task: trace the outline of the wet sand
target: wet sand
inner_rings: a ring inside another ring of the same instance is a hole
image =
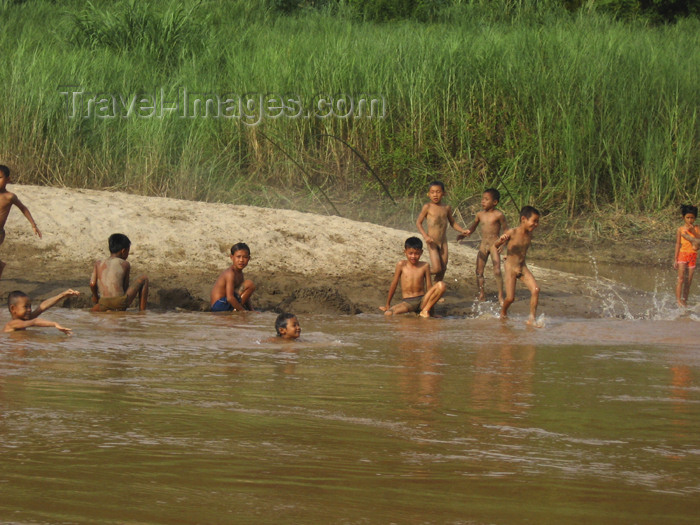
[[[63,306],[84,308],[91,305],[88,284],[93,260],[107,256],[107,235],[116,232],[126,233],[132,241],[132,279],[145,272],[151,280],[150,307],[158,309],[208,310],[210,289],[219,272],[229,266],[228,251],[233,243],[244,241],[250,245],[253,256],[245,274],[259,286],[252,299],[257,309],[271,311],[292,311],[299,314],[381,314],[377,307],[384,304],[396,262],[403,257],[403,239],[416,233],[346,219],[298,212],[140,196],[111,192],[12,185],[9,189],[17,194],[32,212],[44,235],[42,240],[33,236],[27,220],[15,209],[6,224],[7,239],[0,249],[0,258],[8,264],[0,284],[0,295],[19,288],[29,294],[36,302],[70,287],[82,291],[82,297],[67,299]],[[644,317],[654,299],[651,294],[601,279],[545,269],[529,263],[541,289],[538,314],[560,317]],[[444,301],[436,309],[437,315],[474,317],[495,314],[499,311],[490,264],[486,271],[487,302],[477,303],[474,271],[475,251],[471,246],[454,243],[455,232],[450,232],[450,261],[445,281],[449,288]],[[528,314],[529,292],[520,284],[510,313],[515,317]],[[548,250],[535,239],[532,244],[539,260],[546,259]]]

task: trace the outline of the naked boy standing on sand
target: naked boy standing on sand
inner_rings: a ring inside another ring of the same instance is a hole
[[[446,233],[448,224],[462,234],[467,234],[467,230],[462,229],[454,220],[452,209],[441,202],[445,194],[444,184],[439,181],[430,182],[428,195],[430,202],[424,205],[416,222],[417,227],[428,247],[430,259],[431,273],[435,273],[435,281],[441,281],[444,277],[448,260],[448,246]],[[424,229],[422,223],[427,219],[428,233]]]
[[[465,233],[457,236],[458,241],[467,236],[471,235],[479,224],[481,225],[481,243],[477,252],[476,271],[479,294],[478,300],[482,302],[485,298],[484,283],[484,270],[489,254],[492,258],[494,277],[497,283],[499,304],[503,304],[503,283],[500,265],[500,252],[495,246],[502,232],[508,230],[505,215],[496,207],[500,199],[500,192],[494,188],[489,188],[483,192],[481,203],[483,209],[476,214],[475,219]]]
[[[42,236],[32,216],[27,207],[22,204],[16,195],[6,190],[6,186],[10,183],[10,171],[8,167],[4,165],[0,165],[0,246],[4,242],[5,236],[5,232],[4,227],[9,215],[12,205],[16,205],[29,221],[36,235],[41,239]],[[6,264],[0,260],[0,277],[1,277]]]
[[[131,242],[126,235],[116,233],[109,237],[110,258],[96,261],[93,270],[90,280],[90,288],[92,292],[92,300],[95,305],[91,310],[101,312],[113,310],[120,311],[126,310],[138,294],[140,311],[146,310],[148,296],[149,282],[146,276],[140,276],[133,285],[129,286],[130,265],[126,260],[129,254]]]
[[[515,297],[516,280],[521,279],[531,293],[530,304],[530,313],[527,324],[532,325],[535,321],[535,317],[538,304],[539,288],[533,275],[528,268],[525,261],[527,251],[531,244],[533,231],[539,224],[540,212],[532,206],[524,206],[520,212],[520,225],[505,232],[494,245],[497,249],[505,243],[508,251],[505,263],[505,284],[506,296],[502,305],[501,318],[505,319],[507,315],[507,310],[514,301]]]
[[[250,250],[247,244],[241,242],[232,246],[230,256],[232,265],[219,275],[211,291],[210,302],[212,312],[253,310],[250,299],[256,287],[252,281],[244,278],[243,270],[248,264],[250,260]]]

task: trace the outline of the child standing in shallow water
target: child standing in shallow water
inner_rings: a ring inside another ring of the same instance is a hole
[[[687,306],[687,301],[690,287],[696,265],[698,245],[700,241],[700,229],[694,223],[697,217],[698,207],[690,205],[682,205],[681,208],[684,224],[677,229],[675,250],[674,257],[674,266],[678,271],[678,276],[676,288],[676,296],[678,305],[682,307]]]

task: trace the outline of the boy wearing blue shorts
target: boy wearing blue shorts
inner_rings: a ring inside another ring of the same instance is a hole
[[[210,301],[212,312],[233,311],[254,310],[249,300],[256,288],[253,282],[244,278],[243,270],[248,264],[250,260],[250,250],[246,243],[238,243],[232,246],[230,258],[233,264],[218,276],[211,292]]]

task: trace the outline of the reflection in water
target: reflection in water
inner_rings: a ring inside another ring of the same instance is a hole
[[[418,419],[425,424],[429,424],[433,418],[433,412],[440,406],[441,361],[439,349],[439,336],[440,324],[432,321],[412,316],[404,316],[397,319],[393,326],[396,336],[396,346],[399,358],[398,375],[398,381],[402,400],[406,403],[407,410],[410,416]]]
[[[471,403],[475,409],[486,411],[496,411],[506,414],[514,415],[523,414],[529,410],[532,396],[533,369],[535,358],[535,345],[518,345],[518,336],[504,324],[500,329],[501,335],[498,342],[475,346],[474,375],[472,384]]]

